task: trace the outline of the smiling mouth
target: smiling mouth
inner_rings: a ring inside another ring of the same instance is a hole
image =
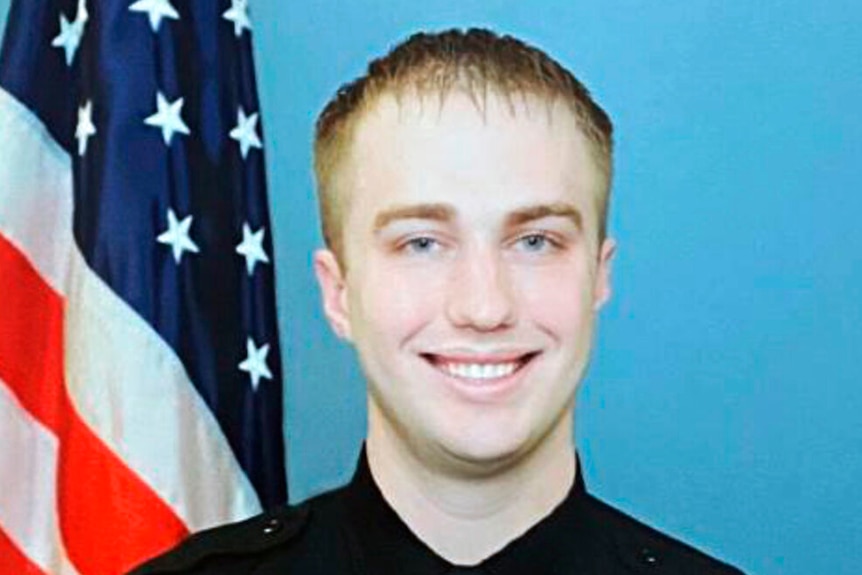
[[[497,360],[476,360],[448,357],[435,354],[421,354],[423,358],[431,364],[434,368],[448,376],[471,383],[478,384],[493,382],[507,378],[519,371],[540,353],[532,352],[515,357]]]

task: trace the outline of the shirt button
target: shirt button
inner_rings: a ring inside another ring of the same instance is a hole
[[[639,558],[641,563],[646,566],[651,567],[656,567],[660,564],[660,560],[658,555],[651,549],[647,547],[645,547],[640,550]]]
[[[263,533],[269,535],[273,534],[281,530],[284,524],[277,518],[270,518],[264,525],[262,529]]]

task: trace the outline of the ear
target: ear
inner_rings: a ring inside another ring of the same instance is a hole
[[[597,311],[601,309],[610,298],[612,293],[611,284],[611,275],[612,261],[616,251],[616,242],[612,239],[606,238],[600,247],[598,262],[595,279],[594,294],[594,309]]]
[[[335,334],[340,338],[351,341],[351,334],[346,279],[338,260],[332,251],[325,249],[319,249],[314,254],[313,261],[315,274],[321,290],[322,304],[325,314]]]

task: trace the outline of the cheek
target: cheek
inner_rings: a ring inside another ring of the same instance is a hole
[[[542,274],[534,272],[523,274],[519,282],[522,302],[531,320],[551,332],[561,336],[571,332],[583,330],[585,325],[589,325],[592,317],[592,309],[593,289],[587,273],[579,267],[569,266],[561,266],[542,270]]]
[[[394,337],[401,339],[408,337],[434,318],[440,306],[440,299],[444,293],[443,274],[434,274],[411,272],[391,266],[369,266],[366,271],[363,284],[357,292],[360,299],[358,305],[362,319],[369,327],[382,336]]]

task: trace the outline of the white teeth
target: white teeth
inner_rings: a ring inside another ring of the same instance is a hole
[[[454,363],[447,363],[443,364],[444,370],[450,375],[461,378],[472,379],[485,380],[505,377],[513,373],[517,369],[518,364],[514,362],[509,363],[495,364],[476,364]]]

